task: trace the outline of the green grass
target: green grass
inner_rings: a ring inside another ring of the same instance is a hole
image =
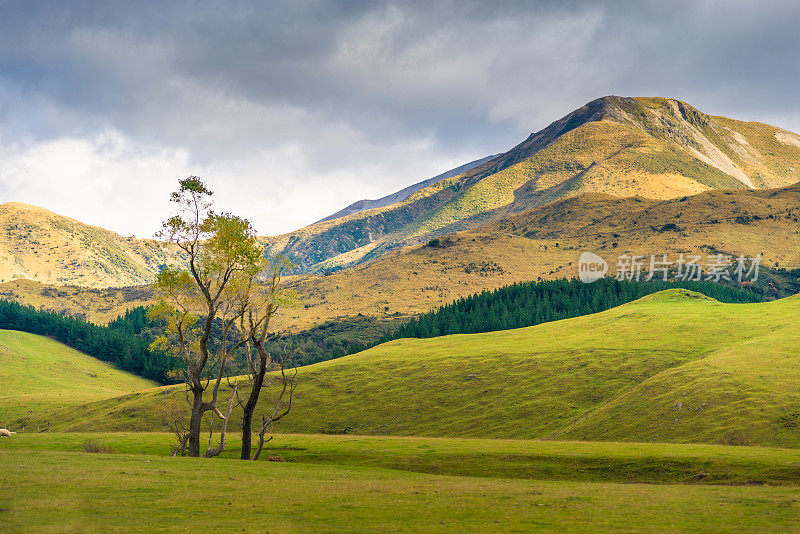
[[[800,296],[759,304],[724,304],[684,290],[669,290],[602,313],[515,330],[427,339],[400,339],[351,356],[301,368],[293,412],[281,424],[279,431],[307,433],[412,435],[536,439],[724,443],[800,447],[800,352]],[[110,430],[163,430],[163,405],[182,398],[182,386],[156,389],[82,405],[70,405],[41,415],[39,419],[51,421],[56,429],[91,431]],[[229,429],[239,428],[239,413],[234,413]],[[263,393],[263,406],[271,401],[272,389]]]
[[[796,447],[798,416],[797,325],[800,299],[793,298],[765,304],[727,305],[686,293],[669,291],[599,314],[522,329],[474,335],[461,335],[425,340],[398,340],[356,355],[301,369],[295,411],[283,427],[285,431],[373,434],[662,441],[739,442]],[[159,430],[159,412],[165,393],[181,390],[161,388],[83,405],[65,402],[62,409],[44,415],[57,427],[90,430],[118,429]]]
[[[45,337],[11,330],[0,330],[0,424],[9,424],[12,420],[35,414],[44,409],[50,409],[60,406],[93,401],[154,387],[155,383],[117,369],[112,366]]]
[[[440,475],[593,482],[675,484],[777,485],[800,485],[800,450],[756,447],[738,447],[698,444],[669,444],[480,439],[279,434],[266,445],[261,460],[278,455],[287,462],[390,469]],[[20,434],[0,442],[0,451],[81,452],[87,442],[116,453],[167,456],[170,452],[175,436],[165,433],[71,433]],[[239,434],[229,434],[224,458],[238,459]]]
[[[704,468],[711,464],[742,471],[746,480],[754,473],[797,471],[798,451],[702,446],[656,446],[644,444],[591,444],[399,438],[308,436],[279,436],[269,453],[282,455],[288,462],[245,462],[229,459],[200,460],[162,456],[170,436],[142,434],[97,435],[95,440],[112,446],[118,454],[90,454],[78,451],[85,435],[18,435],[0,443],[0,506],[4,528],[10,531],[62,532],[180,532],[195,529],[201,531],[306,532],[515,532],[536,530],[553,532],[644,531],[764,532],[800,529],[796,486],[752,485],[726,486],[702,484],[632,484],[624,477],[600,482],[576,481],[588,461],[618,462],[622,465],[671,465],[679,461]],[[489,453],[485,463],[492,466],[493,454],[501,452],[511,456],[524,450],[537,455],[537,461],[518,460],[534,466],[553,460],[555,469],[537,473],[538,481],[481,470],[478,459]],[[391,464],[425,456],[473,458],[461,463],[464,476],[415,473]],[[472,460],[478,473],[465,467]],[[135,450],[146,450],[148,454],[130,454]]]

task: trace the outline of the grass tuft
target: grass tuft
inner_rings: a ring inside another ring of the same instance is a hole
[[[90,439],[88,439],[83,442],[82,447],[83,451],[89,453],[113,454],[116,451],[110,446],[101,442]]]

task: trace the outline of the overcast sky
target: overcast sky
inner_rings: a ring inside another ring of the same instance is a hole
[[[376,198],[484,155],[504,151],[582,104],[602,95],[658,95],[682,99],[708,113],[770,123],[800,132],[800,2],[746,1],[670,2],[407,2],[353,1],[221,2],[0,1],[0,203],[15,200],[33,204],[126,234],[151,237],[171,210],[167,198],[179,179],[195,173],[213,189],[218,207],[252,218],[260,234],[278,234],[309,224],[361,198]]]

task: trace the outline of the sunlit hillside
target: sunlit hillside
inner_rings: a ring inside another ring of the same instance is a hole
[[[472,228],[540,205],[586,192],[668,199],[715,189],[762,189],[789,185],[800,180],[800,136],[773,126],[707,115],[685,103],[674,99],[605,97],[592,102],[546,127],[509,151],[465,173],[438,182],[394,204],[319,223],[285,235],[266,239],[273,251],[285,253],[308,270],[323,270],[361,263],[403,246],[455,231]]]
[[[180,256],[172,249],[154,241],[123,237],[116,233],[62,216],[45,209],[17,202],[10,202],[0,205],[0,281],[26,279],[48,284],[64,285],[69,284],[91,287],[127,286],[152,282],[160,266],[180,264]]]
[[[275,329],[304,329],[334,318],[362,314],[384,319],[424,312],[463,296],[515,282],[576,276],[576,260],[582,251],[593,251],[613,263],[620,254],[672,254],[673,259],[677,253],[763,255],[763,265],[800,268],[800,184],[785,188],[761,191],[741,190],[715,191],[664,201],[635,198],[621,198],[600,194],[584,194],[544,205],[473,230],[442,238],[437,246],[419,245],[403,249],[366,264],[325,275],[301,275],[288,277],[285,284],[297,292],[301,305],[283,310],[276,320]],[[127,309],[152,302],[152,291],[147,287],[88,290],[78,287],[54,287],[24,280],[0,284],[0,296],[40,307],[80,315],[104,324]]]
[[[67,405],[107,398],[154,387],[155,383],[117,369],[110,365],[48,338],[18,331],[0,330],[0,414],[0,425],[9,424],[12,419],[36,418],[41,410]],[[14,426],[20,428],[25,421]]]
[[[397,340],[354,355],[300,369],[295,411],[279,429],[294,432],[636,441],[664,441],[799,446],[800,438],[796,431],[800,409],[800,366],[798,362],[800,297],[759,304],[724,304],[688,290],[667,290],[602,313],[513,330],[425,339]],[[89,430],[162,429],[164,390],[181,399],[182,385],[83,405],[75,404],[40,415],[62,429]]]

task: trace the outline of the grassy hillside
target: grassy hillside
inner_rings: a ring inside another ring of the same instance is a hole
[[[724,304],[686,290],[670,290],[594,315],[501,332],[394,341],[351,356],[300,369],[295,411],[282,427],[283,431],[337,433],[527,438],[552,438],[727,443],[800,446],[796,417],[800,410],[798,359],[800,296],[760,304]],[[63,428],[86,430],[138,428],[161,429],[158,411],[165,398],[155,390],[110,401],[69,407],[45,415]]]
[[[303,329],[330,318],[359,314],[387,317],[395,313],[405,315],[425,312],[469,294],[523,281],[572,277],[577,274],[577,260],[582,251],[594,252],[610,261],[613,270],[617,257],[623,254],[669,254],[673,260],[681,253],[707,255],[721,253],[752,256],[762,254],[763,266],[800,268],[800,184],[785,188],[763,191],[712,191],[665,201],[586,194],[548,204],[473,230],[460,232],[440,240],[438,246],[422,245],[405,249],[369,263],[324,276],[300,276],[287,281],[296,290],[304,307],[285,311],[279,321],[280,328]],[[677,227],[672,232],[662,229],[670,223]]]
[[[320,271],[369,261],[402,246],[460,230],[470,229],[550,202],[584,193],[600,193],[618,196],[636,196],[664,200],[716,189],[763,189],[790,185],[800,180],[800,136],[773,126],[707,115],[675,99],[605,97],[591,102],[534,134],[517,146],[484,164],[459,175],[438,182],[394,204],[319,223],[282,236],[266,238],[273,252],[283,252],[307,270]]]
[[[800,184],[784,188],[761,191],[742,190],[712,191],[665,201],[584,194],[538,207],[473,230],[457,233],[441,239],[438,246],[419,245],[394,252],[374,261],[327,275],[299,275],[286,278],[286,285],[297,292],[301,306],[283,310],[275,321],[275,329],[299,332],[332,320],[369,316],[384,323],[431,310],[465,296],[518,282],[576,276],[578,256],[584,251],[594,252],[612,262],[623,253],[644,255],[688,253],[706,255],[721,252],[734,255],[763,256],[762,266],[800,268]],[[103,324],[131,308],[152,302],[152,291],[146,286],[117,289],[89,289],[72,286],[57,287],[24,280],[0,284],[0,296],[38,307],[75,314]],[[781,295],[784,283],[771,279],[766,288],[776,287]],[[677,227],[672,231],[661,230],[670,223]]]
[[[74,285],[63,286],[43,283],[31,280],[19,279],[0,284],[0,298],[4,298],[37,308],[42,308],[67,315],[71,315],[100,324],[105,324],[122,315],[129,309],[154,303],[152,285],[145,285],[116,288],[90,288]]]
[[[41,208],[21,203],[10,202],[0,205],[0,281],[28,279],[50,284],[71,284],[89,287],[127,286],[152,282],[160,266],[180,264],[180,256],[177,252],[154,241],[123,237],[113,232],[97,227],[88,225]]]
[[[65,405],[89,402],[155,387],[155,383],[127,373],[45,337],[16,331],[0,330],[0,424],[11,424],[12,420],[30,417],[35,418],[40,411]]]

